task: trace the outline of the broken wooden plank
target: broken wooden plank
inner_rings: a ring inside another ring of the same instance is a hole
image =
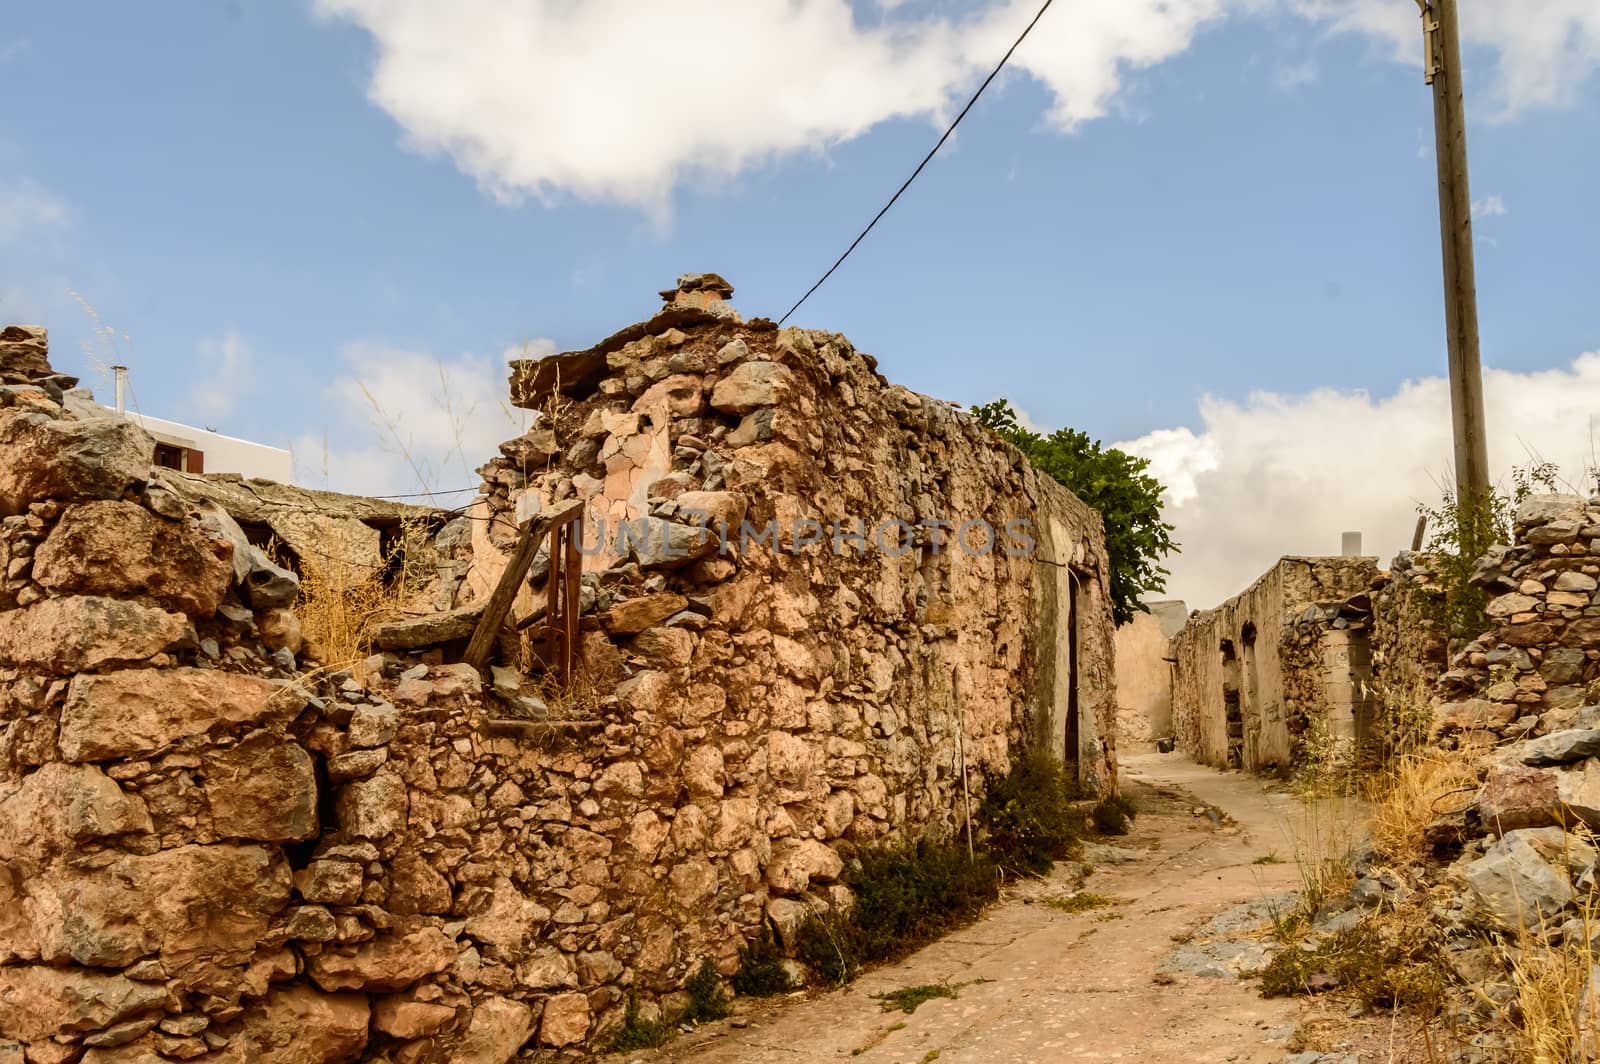
[[[581,515],[585,504],[581,501],[576,501],[554,513],[536,515],[522,526],[521,535],[507,566],[486,605],[482,616],[470,639],[463,661],[477,669],[482,670],[531,566],[541,540],[549,529],[563,525]]]

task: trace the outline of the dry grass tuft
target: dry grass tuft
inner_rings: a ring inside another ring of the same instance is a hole
[[[1596,960],[1587,942],[1553,947],[1537,934],[1523,934],[1514,948],[1505,949],[1516,993],[1514,1005],[1520,1059],[1542,1064],[1571,1061],[1583,1027],[1594,1029],[1594,1016],[1586,1024],[1580,1023],[1584,990]]]
[[[1407,864],[1421,862],[1426,855],[1424,836],[1426,828],[1435,820],[1469,802],[1477,786],[1477,773],[1471,759],[1457,752],[1432,750],[1398,757],[1390,768],[1372,781],[1370,829],[1374,845],[1379,852],[1396,863]]]
[[[394,616],[404,592],[399,584],[386,582],[380,574],[362,578],[352,574],[350,567],[338,566],[328,569],[306,564],[301,573],[300,593],[294,607],[301,624],[303,638],[313,647],[324,666],[344,666],[359,662],[367,656],[370,630],[377,621]]]

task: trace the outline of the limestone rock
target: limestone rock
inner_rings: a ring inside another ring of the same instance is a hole
[[[299,654],[303,645],[303,634],[300,620],[292,610],[285,608],[277,608],[263,611],[258,618],[257,623],[261,639],[264,645],[273,650],[286,649],[292,654]]]
[[[772,855],[765,871],[768,886],[777,894],[802,895],[808,890],[812,881],[829,882],[837,878],[843,869],[843,862],[835,850],[823,843],[812,839],[785,838],[775,841],[772,846]]]
[[[404,829],[408,818],[409,798],[403,778],[385,767],[369,778],[349,783],[341,789],[337,804],[339,822],[346,832],[357,838],[379,839]]]
[[[126,854],[95,871],[57,868],[26,882],[25,909],[37,939],[37,953],[46,962],[120,967],[152,953],[205,955],[239,951],[246,959],[266,930],[270,918],[288,902],[291,870],[276,848],[239,845],[189,845],[145,855]],[[0,940],[0,954],[5,954],[8,943]]]
[[[466,920],[465,933],[478,941],[495,947],[508,954],[520,950],[530,934],[536,934],[551,917],[550,910],[527,897],[506,877],[498,875],[493,882],[487,907]]]
[[[0,612],[0,660],[25,667],[63,674],[142,663],[181,639],[187,623],[181,615],[129,601],[89,596],[44,599],[24,609]]]
[[[134,982],[122,976],[82,969],[33,966],[0,966],[0,1037],[41,1043],[59,1034],[100,1030],[136,1015],[162,1009],[167,995],[163,986]]]
[[[1480,822],[1497,833],[1527,828],[1543,827],[1554,823],[1558,805],[1558,790],[1556,778],[1553,774],[1525,764],[1514,758],[1501,758],[1492,763],[1478,795],[1477,803]]]
[[[135,795],[130,795],[95,766],[48,763],[26,777],[14,792],[0,802],[0,864],[23,856],[38,861],[84,844],[115,836],[150,832],[152,824],[145,802]]]
[[[374,650],[414,650],[469,638],[483,616],[484,606],[482,603],[439,613],[428,614],[375,624],[369,634]]]
[[[224,508],[211,499],[202,499],[194,506],[201,528],[233,545],[233,576],[252,608],[265,609],[290,606],[298,593],[300,579],[292,572],[271,561],[261,549],[253,545],[238,524]]]
[[[424,926],[403,935],[387,935],[355,947],[351,950],[324,951],[308,959],[307,966],[311,979],[325,991],[362,990],[370,992],[399,990],[428,976],[446,969],[456,960],[457,950],[455,942],[438,927]]]
[[[1521,757],[1524,764],[1535,766],[1560,765],[1600,755],[1600,729],[1569,729],[1549,734],[1520,744]]]
[[[571,992],[554,995],[546,1001],[540,1024],[539,1039],[542,1044],[557,1047],[579,1044],[587,1037],[591,1016],[587,995],[581,993]]]
[[[13,514],[25,509],[29,503],[45,499],[68,501],[121,498],[126,491],[148,480],[155,445],[154,440],[130,419],[104,418],[89,420],[64,420],[12,407],[0,411],[0,511]]]
[[[452,1054],[452,1060],[461,1064],[505,1064],[513,1058],[532,1033],[532,1010],[524,1003],[500,997],[490,997],[476,1002],[467,1031]]]
[[[670,521],[655,517],[647,517],[639,520],[625,531],[619,531],[618,543],[625,538],[632,557],[643,570],[683,568],[718,551],[720,542],[713,530]]]
[[[204,789],[211,813],[213,834],[219,838],[238,838],[277,842],[300,841],[316,837],[318,831],[317,788],[312,758],[301,746],[261,732],[232,747],[207,756]]]
[[[1552,918],[1572,903],[1576,895],[1572,883],[1574,876],[1593,864],[1598,853],[1591,845],[1557,827],[1511,831],[1488,849],[1483,856],[1467,866],[1465,874],[1472,899],[1482,915],[1502,929],[1537,928],[1544,919]]]
[[[195,617],[208,617],[214,614],[229,586],[231,564],[228,544],[207,537],[191,524],[160,518],[135,502],[97,501],[68,508],[35,554],[33,576],[42,586],[56,593],[127,597],[147,595],[163,607]]]
[[[374,1030],[405,1041],[430,1036],[456,1017],[456,1010],[446,1006],[416,1000],[404,994],[394,994],[378,998],[373,1011],[372,1025]]]
[[[73,678],[61,716],[59,745],[67,761],[95,761],[152,754],[185,737],[203,734],[221,724],[261,724],[273,719],[290,719],[304,707],[307,696],[298,689],[253,677],[217,671],[186,668],[168,670],[138,669],[99,675],[85,674]]]
[[[612,635],[633,635],[655,626],[686,607],[689,601],[683,595],[672,592],[659,592],[621,601],[601,616],[601,623]]]
[[[711,406],[723,412],[745,414],[759,407],[772,406],[780,402],[795,386],[795,374],[786,366],[771,362],[744,362],[715,385],[710,400]]]
[[[371,1011],[366,996],[352,993],[323,994],[306,985],[272,990],[261,1006],[245,1012],[240,1040],[244,1060],[252,1064],[338,1064],[359,1059],[367,1043]]]

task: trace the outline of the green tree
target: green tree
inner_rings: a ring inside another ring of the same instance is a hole
[[[1110,592],[1116,623],[1127,623],[1138,611],[1146,611],[1142,598],[1164,590],[1168,571],[1159,564],[1161,557],[1177,548],[1170,535],[1175,527],[1161,521],[1162,484],[1146,472],[1150,462],[1107,447],[1080,431],[1063,428],[1044,436],[1021,427],[1007,399],[972,407],[974,418],[1023,452],[1035,468],[1053,478],[1102,515],[1110,567]]]

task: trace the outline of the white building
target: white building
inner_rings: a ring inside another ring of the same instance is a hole
[[[207,429],[127,411],[122,400],[122,390],[125,384],[125,368],[116,365],[118,398],[115,408],[98,403],[89,389],[80,387],[66,394],[69,407],[81,403],[80,416],[124,416],[138,424],[157,441],[152,464],[191,473],[230,473],[288,484],[293,474],[291,454],[289,450],[224,435]]]

